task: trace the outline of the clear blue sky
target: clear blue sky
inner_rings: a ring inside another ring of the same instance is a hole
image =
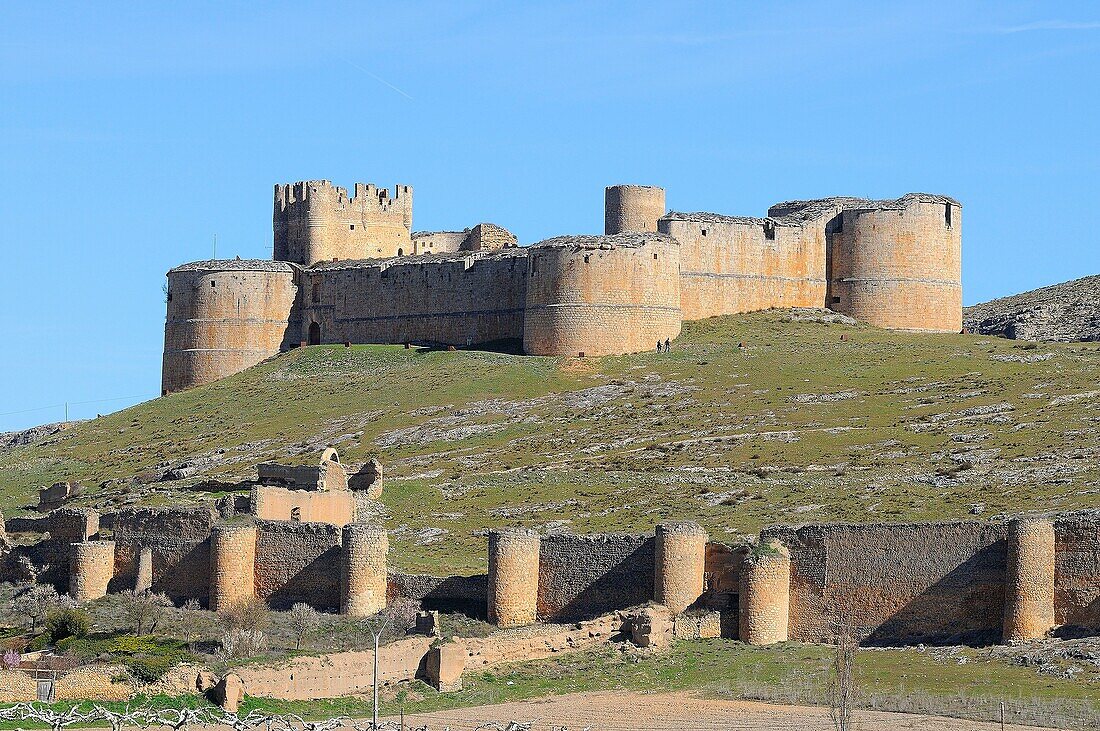
[[[1100,199],[1100,4],[1089,2],[544,3],[316,3],[5,3],[0,12],[0,242],[6,274],[0,293],[0,431],[62,419],[61,403],[120,399],[71,407],[73,419],[108,412],[159,393],[164,272],[178,263],[209,257],[215,232],[220,256],[271,257],[271,185],[308,178],[414,185],[416,229],[455,229],[488,220],[507,226],[526,244],[556,234],[601,230],[603,186],[624,181],[665,186],[670,208],[761,215],[773,201],[841,194],[893,198],[911,190],[951,194],[964,203],[964,291],[967,304],[1100,271],[1095,211]]]

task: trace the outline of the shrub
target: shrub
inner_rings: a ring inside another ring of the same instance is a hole
[[[46,649],[49,645],[50,638],[48,634],[44,633],[36,636],[29,642],[26,649],[29,653]]]
[[[88,612],[79,608],[68,608],[64,609],[52,609],[46,617],[45,627],[52,640],[56,642],[70,637],[83,638],[88,634],[91,626],[91,620]]]
[[[252,597],[236,603],[219,613],[219,617],[226,630],[236,630],[246,632],[260,632],[268,627],[270,620],[270,609],[263,601],[256,597]]]

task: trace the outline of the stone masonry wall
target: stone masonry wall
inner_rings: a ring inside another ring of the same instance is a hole
[[[826,296],[825,263],[825,235],[823,223],[811,222],[802,226],[776,225],[772,220],[731,217],[703,213],[691,214],[673,213],[659,221],[659,230],[675,237],[680,243],[681,306],[685,320],[695,320],[713,316],[757,311],[772,308],[805,307],[822,307]]]
[[[243,370],[279,352],[291,343],[291,323],[297,291],[294,268],[284,263],[257,261],[207,261],[184,265],[168,272],[168,297],[162,372],[162,393],[170,393],[205,384]]]
[[[258,486],[252,489],[252,513],[259,519],[289,521],[296,515],[296,520],[303,522],[325,522],[341,527],[355,520],[356,506],[354,493],[347,490],[320,491],[312,490],[296,490],[271,486]]]
[[[601,356],[654,350],[658,340],[675,339],[680,332],[682,321],[680,305],[679,246],[674,240],[660,234],[627,233],[604,237],[588,236],[562,237],[548,240],[531,247],[523,334],[524,352],[533,355]]]
[[[303,334],[314,323],[319,323],[322,343],[384,343],[427,342],[465,347],[505,340],[520,340],[523,336],[523,316],[526,297],[527,252],[518,248],[489,253],[467,253],[417,259],[338,263],[320,266],[306,274],[310,283],[303,294]]]
[[[342,563],[341,528],[327,523],[303,523],[259,520],[256,524],[257,529],[255,571],[256,595],[276,609],[289,609],[295,602],[304,602],[317,608],[336,611],[340,608],[340,588]]]
[[[606,612],[645,603],[653,597],[654,542],[652,537],[620,534],[575,535],[571,534],[555,534],[542,538],[538,574],[538,615],[541,620],[569,621],[597,616]]]
[[[665,190],[659,187],[635,185],[618,185],[605,188],[605,236],[625,232],[652,232],[657,230],[657,221],[665,214]]]
[[[210,536],[217,519],[216,513],[208,507],[201,506],[192,508],[127,508],[116,513],[114,519],[113,538],[116,544],[115,561],[115,580],[111,590],[121,590],[134,587],[140,553],[143,548],[150,548],[152,555],[152,590],[165,593],[175,601],[181,602],[194,597],[205,604],[209,599],[210,559]]]
[[[975,522],[949,522],[945,523],[885,525],[819,525],[796,528],[771,527],[761,532],[761,541],[776,538],[791,552],[790,629],[791,640],[814,642],[826,641],[833,635],[831,627],[838,612],[857,626],[856,630],[871,644],[900,644],[997,641],[1001,635],[1004,599],[1006,525]]]
[[[1054,521],[1055,539],[1055,623],[1100,634],[1100,511],[1065,514]]]

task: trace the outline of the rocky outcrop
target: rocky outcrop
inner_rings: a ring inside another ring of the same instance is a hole
[[[1100,340],[1100,275],[1094,275],[975,305],[964,309],[964,326],[972,332],[1015,339],[1066,342]]]

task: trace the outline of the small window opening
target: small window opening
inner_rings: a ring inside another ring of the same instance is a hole
[[[764,232],[766,240],[775,240],[776,236],[775,228],[774,224],[769,221],[764,224]]]
[[[355,230],[355,225],[353,224],[352,223],[349,227],[350,230]]]
[[[706,228],[702,228],[701,230],[701,234],[704,238],[705,237],[708,235],[708,232]]]
[[[211,286],[212,288],[216,286],[216,282],[215,280],[211,280]]]
[[[949,203],[945,205],[945,224],[947,228],[952,228],[952,207]]]
[[[838,304],[842,301],[840,296],[832,296],[830,299],[830,303],[833,304]]]
[[[301,522],[301,508],[297,506],[291,508],[290,516],[290,520],[294,522]]]
[[[584,263],[589,263],[590,257],[589,255],[585,255],[584,258]]]
[[[656,253],[653,254],[653,259],[656,260],[658,260],[658,254]]]
[[[401,248],[400,247],[397,251],[397,256],[400,257],[404,255],[403,253],[403,249]]]

